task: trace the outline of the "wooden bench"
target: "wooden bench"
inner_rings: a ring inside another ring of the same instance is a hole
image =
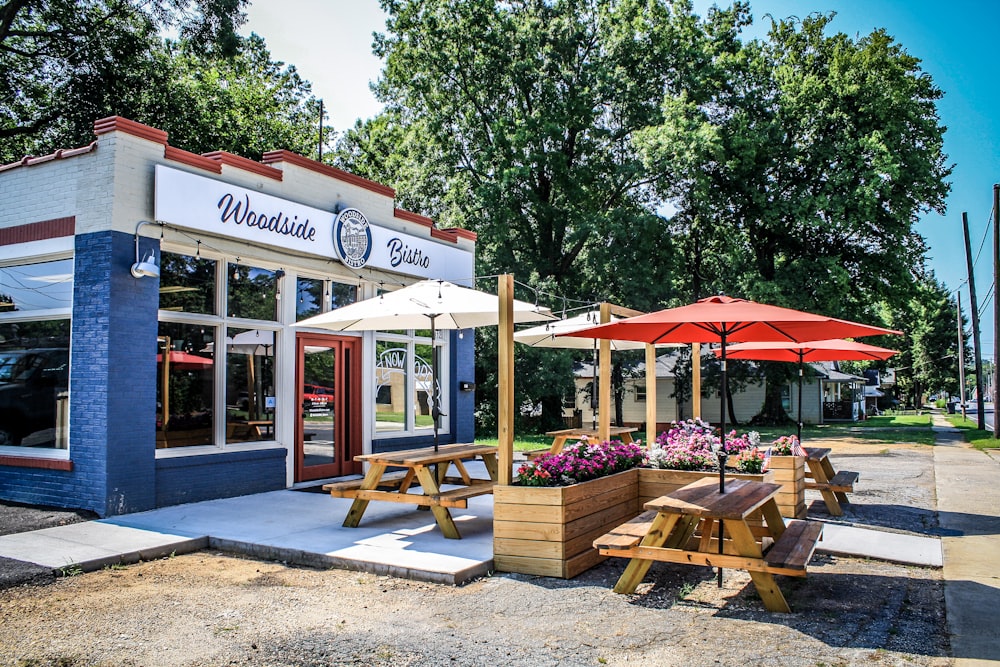
[[[630,558],[638,558],[683,564],[717,566],[789,576],[806,577],[808,564],[822,535],[823,526],[819,523],[800,520],[789,520],[783,533],[769,548],[760,560],[732,554],[715,554],[706,549],[699,549],[671,547],[643,547],[639,544],[648,533],[656,516],[657,511],[647,511],[595,540],[593,544],[603,555]],[[705,540],[695,532],[692,539]]]
[[[827,483],[819,483],[814,481],[806,482],[806,488],[816,490],[820,490],[825,488],[837,493],[850,493],[854,492],[854,484],[860,479],[860,473],[852,471],[842,471],[836,473],[832,479]]]
[[[326,484],[322,486],[322,490],[330,492],[332,497],[343,498],[351,498],[355,497],[354,492],[360,489],[364,481],[364,477],[356,479]],[[411,484],[413,480],[413,474],[407,471],[399,471],[397,472],[387,473],[382,475],[377,488],[390,488],[397,489],[410,477]]]
[[[327,484],[322,487],[324,491],[329,491],[332,497],[399,502],[425,507],[439,506],[466,509],[468,505],[468,499],[482,495],[492,494],[496,483],[491,480],[471,479],[469,485],[428,495],[406,493],[414,481],[413,475],[405,471],[383,474],[378,488],[366,490],[360,488],[364,480],[359,479]],[[465,484],[460,478],[444,478],[443,484]],[[384,489],[397,489],[391,492]],[[412,485],[419,486],[419,481]]]

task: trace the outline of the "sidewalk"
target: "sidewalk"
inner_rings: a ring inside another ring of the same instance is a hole
[[[952,652],[958,666],[1000,665],[1000,634],[996,628],[995,613],[1000,607],[1000,579],[997,568],[1000,555],[1000,454],[980,452],[966,445],[958,431],[949,424],[943,415],[934,412],[933,420],[936,442],[934,457],[937,488],[937,506],[941,531],[944,562],[945,597],[948,626],[951,633]]]

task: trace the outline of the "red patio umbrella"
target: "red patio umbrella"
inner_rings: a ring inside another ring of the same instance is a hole
[[[663,310],[559,335],[575,337],[602,338],[639,341],[647,343],[720,343],[721,375],[721,407],[720,411],[722,446],[719,451],[720,463],[720,492],[724,492],[725,484],[724,472],[727,388],[727,374],[726,369],[727,347],[730,342],[801,342],[838,337],[842,338],[902,333],[898,331],[726,296],[720,295],[702,299],[692,304]]]
[[[798,423],[797,436],[801,443],[803,368],[805,362],[861,360],[885,360],[898,353],[898,351],[853,341],[838,339],[829,339],[799,343],[791,342],[755,342],[741,343],[729,346],[727,353],[730,358],[739,359],[790,362],[798,362],[799,368],[798,395]],[[716,356],[721,356],[722,350],[715,350]]]

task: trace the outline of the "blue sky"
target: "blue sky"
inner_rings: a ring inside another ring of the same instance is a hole
[[[945,147],[949,163],[954,164],[946,214],[924,214],[917,228],[929,244],[929,266],[950,289],[961,289],[963,310],[969,312],[966,259],[961,219],[962,211],[968,212],[974,258],[988,230],[992,205],[992,185],[1000,180],[1000,61],[996,44],[1000,28],[1000,3],[993,0],[820,0],[750,0],[755,23],[749,34],[761,34],[767,27],[763,15],[802,17],[814,12],[837,12],[831,28],[854,37],[866,35],[876,28],[885,28],[908,52],[922,61],[922,67],[945,94],[938,107],[942,123],[946,126]],[[312,82],[314,94],[323,99],[334,130],[348,129],[357,119],[374,116],[381,108],[367,86],[380,75],[381,63],[371,53],[372,33],[384,29],[384,15],[375,0],[255,0],[249,11],[248,29],[265,37],[274,58],[296,65],[301,75]],[[993,281],[991,226],[975,272],[983,334],[984,358],[993,358],[993,301],[987,298]],[[695,0],[696,11],[703,15],[712,2]]]

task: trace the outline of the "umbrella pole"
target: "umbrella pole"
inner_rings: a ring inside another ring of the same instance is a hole
[[[598,427],[598,408],[599,404],[598,391],[598,345],[596,337],[594,343],[592,369],[593,373],[591,397],[592,421],[592,428],[596,431]]]
[[[439,447],[438,420],[441,414],[438,404],[439,398],[437,388],[438,356],[438,351],[435,341],[436,330],[435,325],[436,315],[432,315],[430,319],[431,323],[432,367],[432,383],[429,394],[429,398],[431,402],[431,413],[433,425],[434,451],[438,452]]]
[[[799,355],[799,367],[798,390],[798,403],[797,438],[801,444],[802,438],[802,407],[803,385],[803,354],[800,350]]]
[[[724,329],[721,335],[721,400],[720,417],[721,429],[720,448],[718,452],[719,474],[719,494],[725,493],[725,464],[727,459],[726,442],[727,375],[726,342],[726,334]],[[724,536],[724,523],[720,518],[718,533],[718,551],[721,556],[724,552],[723,540]],[[718,589],[723,587],[723,568],[719,566],[717,576]]]

